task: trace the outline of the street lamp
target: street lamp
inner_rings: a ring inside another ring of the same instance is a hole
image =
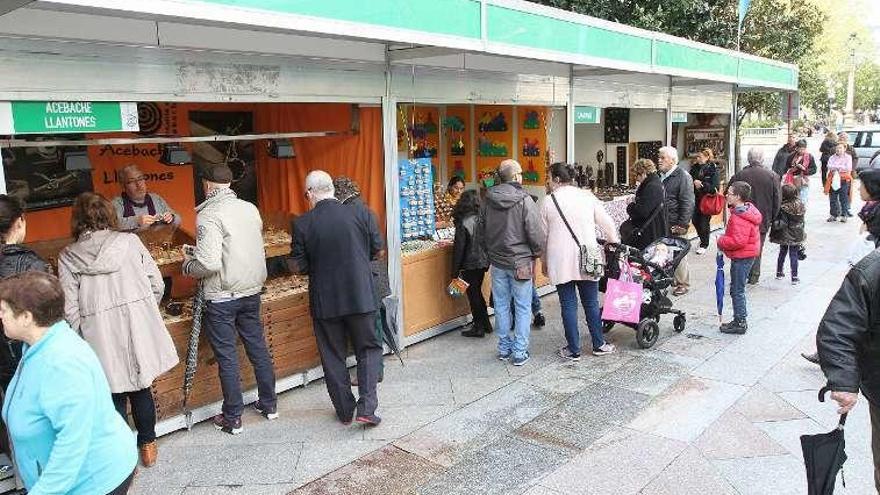
[[[850,60],[847,86],[847,90],[845,110],[844,125],[854,123],[855,117],[853,112],[854,104],[855,82],[855,64],[856,42],[856,34],[852,33],[849,37],[847,44],[850,49]]]

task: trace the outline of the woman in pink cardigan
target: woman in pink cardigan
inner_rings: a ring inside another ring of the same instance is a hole
[[[850,194],[852,179],[852,175],[853,161],[851,156],[846,153],[846,147],[845,143],[839,143],[836,147],[836,153],[829,158],[827,165],[828,170],[825,187],[825,192],[830,196],[830,217],[826,220],[831,223],[838,220],[845,223],[850,215]],[[835,175],[839,176],[839,185],[837,189],[834,189]]]
[[[567,344],[558,351],[561,358],[578,362],[581,352],[577,313],[577,293],[579,293],[592,339],[593,354],[599,356],[614,353],[615,347],[605,341],[602,329],[598,298],[598,279],[582,274],[579,265],[580,245],[597,246],[596,227],[600,228],[609,242],[619,243],[617,228],[601,202],[589,191],[580,189],[572,185],[575,170],[567,164],[557,163],[549,167],[547,177],[548,196],[543,199],[540,207],[543,229],[546,234],[542,260],[545,273],[557,289]],[[566,221],[570,225],[575,237],[566,225]]]

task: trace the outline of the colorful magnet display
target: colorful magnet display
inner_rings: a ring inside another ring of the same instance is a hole
[[[430,157],[419,159],[399,159],[399,169],[401,224],[401,236],[403,241],[407,241],[424,238],[429,238],[434,235],[436,229],[435,220],[433,177],[433,169]]]

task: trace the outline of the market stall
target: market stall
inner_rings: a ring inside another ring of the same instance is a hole
[[[199,176],[202,169],[223,162],[235,172],[232,187],[239,197],[257,204],[263,218],[264,247],[270,276],[263,294],[262,318],[278,382],[305,381],[306,373],[320,365],[309,312],[307,278],[288,274],[285,261],[291,247],[290,220],[308,209],[304,197],[304,177],[311,168],[323,168],[333,175],[348,175],[361,185],[364,202],[378,214],[384,229],[385,189],[382,182],[381,115],[378,108],[361,108],[348,104],[239,104],[138,102],[138,125],[135,132],[101,133],[78,133],[74,135],[16,134],[3,158],[9,193],[21,197],[28,205],[29,233],[25,242],[54,266],[61,250],[71,242],[68,230],[71,202],[82,191],[97,191],[110,198],[123,192],[120,168],[136,163],[151,193],[161,195],[181,218],[180,228],[162,225],[135,231],[154,258],[171,290],[160,306],[179,356],[180,364],[156,380],[153,387],[162,432],[179,428],[184,411],[182,383],[192,325],[192,303],[195,281],[181,275],[182,245],[194,244],[195,204],[202,201]],[[198,345],[197,366],[187,410],[198,410],[222,400],[216,362],[204,331]],[[74,174],[81,180],[65,188],[43,193],[39,181],[57,181]],[[246,389],[254,385],[253,370],[240,347],[241,376]],[[70,149],[80,150],[80,168],[71,168]],[[277,151],[279,134],[291,152],[281,157]],[[184,158],[169,160],[169,145]],[[50,138],[56,146],[47,148]],[[208,416],[196,413],[197,420]]]

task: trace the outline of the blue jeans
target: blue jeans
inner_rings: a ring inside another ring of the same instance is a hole
[[[745,259],[736,259],[731,261],[730,274],[731,278],[730,287],[730,293],[733,304],[734,320],[746,320],[747,316],[747,304],[745,292],[745,286],[755,258],[747,258]]]
[[[523,358],[528,352],[529,341],[533,284],[531,280],[520,281],[516,280],[514,271],[502,269],[492,266],[490,270],[492,281],[493,298],[495,306],[495,327],[498,338],[498,354],[505,355],[512,353],[514,358]],[[511,322],[511,306],[513,307],[514,321]]]
[[[541,300],[538,294],[536,286],[533,283],[532,292],[531,305],[531,309],[532,315],[536,315],[542,311],[542,305]],[[515,319],[514,313],[513,313],[515,305],[511,303],[511,321],[514,321]]]
[[[273,364],[266,341],[260,316],[260,294],[224,302],[207,302],[204,313],[208,338],[218,364],[223,399],[222,412],[227,419],[233,420],[241,417],[244,408],[241,385],[239,358],[237,350],[237,336],[240,338],[248,358],[252,365],[256,379],[259,399],[262,404],[270,409],[276,407],[275,378]]]
[[[577,314],[577,292],[579,292],[582,305],[584,309],[587,323],[591,337],[593,349],[596,350],[605,344],[602,328],[598,297],[598,282],[592,281],[572,281],[564,284],[557,285],[557,292],[560,302],[563,324],[569,351],[574,354],[580,354],[580,337]]]
[[[851,181],[841,181],[840,187],[837,191],[831,190],[829,191],[830,201],[830,216],[835,217],[844,217],[849,216],[850,204],[850,195]]]

